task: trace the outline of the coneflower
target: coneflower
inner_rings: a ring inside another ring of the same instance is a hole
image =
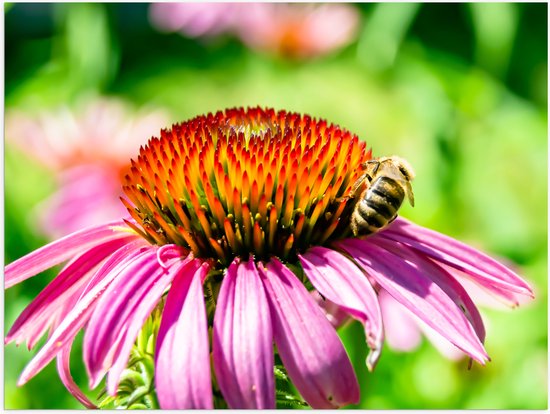
[[[123,179],[124,203],[131,217],[75,232],[6,266],[6,288],[58,264],[68,262],[59,274],[16,320],[5,341],[27,342],[31,348],[48,329],[50,337],[23,372],[18,384],[24,384],[56,356],[61,378],[69,390],[89,407],[93,406],[75,385],[69,373],[69,352],[76,334],[84,328],[84,360],[92,389],[107,375],[107,392],[114,396],[140,331],[153,310],[161,316],[154,352],[156,394],[161,408],[210,408],[227,405],[231,408],[274,408],[276,404],[274,360],[280,358],[291,380],[305,401],[313,408],[334,408],[358,402],[360,393],[355,374],[340,338],[313,296],[311,289],[363,324],[370,353],[366,364],[373,369],[380,354],[384,333],[378,296],[382,291],[471,358],[482,364],[489,360],[483,345],[485,333],[480,313],[458,280],[464,276],[513,306],[519,295],[532,296],[531,288],[514,272],[478,251],[448,237],[400,218],[373,236],[355,239],[348,228],[354,200],[347,197],[361,173],[360,165],[372,158],[366,144],[349,132],[327,122],[292,113],[257,108],[228,110],[199,117],[162,131],[160,138],[152,138],[129,167]]]
[[[40,203],[34,211],[40,230],[53,240],[94,224],[113,220],[126,213],[118,198],[122,194],[119,182],[122,169],[126,167],[128,161],[149,138],[158,132],[158,125],[166,124],[168,117],[162,110],[150,111],[146,107],[134,112],[128,103],[120,99],[103,97],[83,100],[74,108],[63,106],[50,111],[44,111],[34,115],[15,109],[6,112],[6,142],[20,149],[32,159],[50,170],[59,186],[52,195]]]

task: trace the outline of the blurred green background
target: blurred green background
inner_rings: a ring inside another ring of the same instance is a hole
[[[545,409],[547,400],[547,5],[506,3],[444,4],[353,4],[360,17],[358,35],[344,48],[314,59],[292,59],[248,48],[234,36],[224,35],[205,40],[159,31],[150,24],[148,4],[42,4],[5,4],[5,110],[44,111],[77,101],[84,94],[115,95],[138,106],[146,104],[167,110],[172,122],[182,121],[199,114],[235,106],[267,106],[320,116],[351,130],[371,145],[375,156],[398,154],[408,159],[416,170],[415,207],[405,206],[401,214],[418,223],[450,235],[514,263],[535,288],[536,300],[515,310],[482,309],[488,332],[486,346],[492,361],[486,366],[467,370],[468,360],[448,361],[426,340],[416,352],[398,353],[386,347],[374,373],[368,373],[364,364],[367,351],[361,326],[353,323],[340,331],[355,366],[362,390],[361,409],[417,408]],[[6,264],[47,242],[34,226],[28,212],[56,188],[50,172],[7,143],[5,150],[5,258]],[[81,408],[60,383],[53,363],[22,388],[15,387],[17,377],[34,352],[10,344],[5,350],[5,408]],[[5,291],[5,332],[21,311],[56,273],[51,271]],[[95,399],[100,389],[89,391],[81,360],[81,347],[73,347],[74,377],[88,395]]]

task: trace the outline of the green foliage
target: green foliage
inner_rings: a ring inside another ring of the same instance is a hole
[[[274,368],[276,395],[276,402],[277,408],[287,409],[298,408],[304,408],[309,407],[297,393],[291,382],[285,369],[282,364],[276,364]]]

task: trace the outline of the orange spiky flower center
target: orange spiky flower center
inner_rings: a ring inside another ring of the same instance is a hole
[[[153,138],[140,151],[137,161],[132,160],[122,186],[128,199],[121,199],[136,223],[127,223],[153,244],[162,245],[172,243],[191,249],[196,257],[214,258],[226,266],[235,256],[248,257],[251,253],[260,261],[274,255],[284,260],[293,260],[297,252],[342,236],[347,232],[350,212],[348,194],[353,184],[361,175],[360,164],[371,158],[371,152],[366,150],[366,144],[349,132],[311,117],[269,109],[232,109],[196,118],[161,131],[161,138]]]

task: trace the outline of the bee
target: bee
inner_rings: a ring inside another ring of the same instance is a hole
[[[353,185],[350,198],[357,198],[354,205],[350,220],[350,226],[354,236],[363,236],[375,233],[388,225],[397,217],[397,213],[406,195],[412,207],[414,204],[414,196],[411,183],[415,175],[413,169],[406,160],[396,156],[383,157],[365,162],[361,166],[364,170],[363,174]]]

